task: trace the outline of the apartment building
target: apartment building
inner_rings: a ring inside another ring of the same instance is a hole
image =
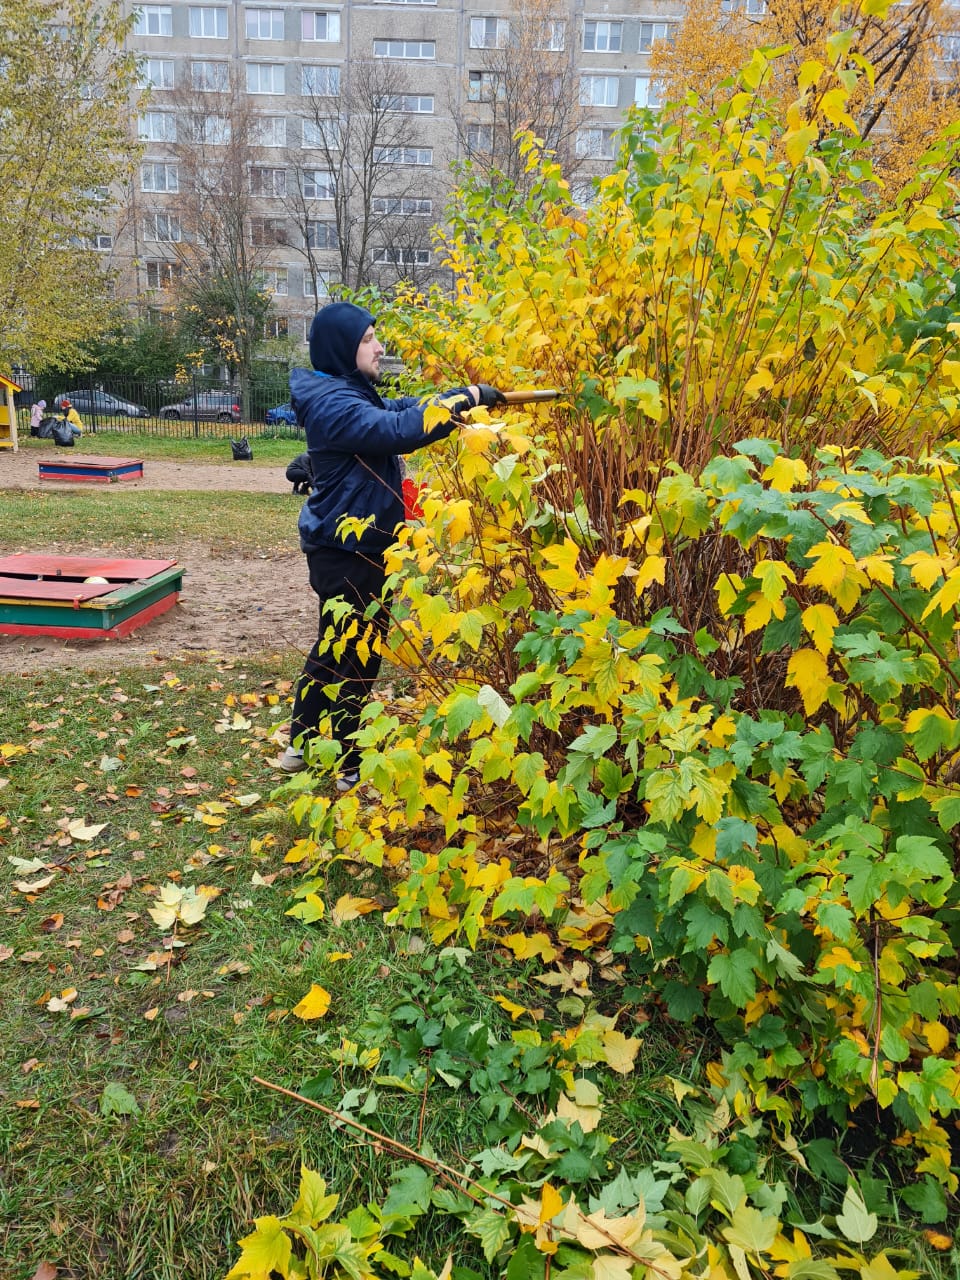
[[[559,0],[522,9],[498,0],[476,9],[463,0],[351,0],[319,6],[294,0],[228,0],[219,4],[169,0],[138,5],[132,42],[151,93],[135,124],[144,149],[137,178],[115,226],[104,233],[100,246],[121,270],[124,289],[144,311],[165,306],[192,240],[204,240],[203,221],[191,222],[203,191],[221,214],[231,199],[244,228],[233,251],[249,259],[274,297],[268,332],[301,338],[331,283],[341,279],[444,279],[430,229],[442,218],[455,160],[483,166],[517,124],[529,123],[566,157],[576,189],[586,198],[592,177],[610,168],[616,130],[630,104],[657,105],[648,55],[679,18],[680,0]]]

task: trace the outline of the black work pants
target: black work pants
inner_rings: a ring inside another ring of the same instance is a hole
[[[319,633],[297,684],[291,723],[291,742],[316,737],[321,720],[329,714],[334,736],[344,752],[340,765],[341,772],[355,772],[359,766],[360,752],[355,748],[352,736],[359,727],[362,710],[381,666],[378,642],[387,630],[389,599],[383,601],[368,620],[363,616],[373,601],[379,602],[385,579],[383,559],[337,549],[321,549],[307,553],[310,584],[320,601]],[[341,618],[324,608],[325,603],[341,597],[352,607]],[[358,634],[343,639],[355,622]],[[365,642],[364,657],[359,651]],[[338,689],[326,689],[336,683]]]

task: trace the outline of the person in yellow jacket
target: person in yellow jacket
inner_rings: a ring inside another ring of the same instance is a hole
[[[61,411],[65,420],[72,430],[75,437],[79,437],[83,431],[83,423],[77,411],[68,399],[62,399],[60,403]]]

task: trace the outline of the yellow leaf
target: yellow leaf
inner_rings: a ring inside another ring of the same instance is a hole
[[[822,655],[811,649],[802,649],[794,653],[789,660],[785,683],[787,687],[795,687],[799,692],[803,700],[805,713],[809,715],[818,709],[827,698],[829,681],[827,665]]]
[[[790,131],[784,135],[783,140],[784,149],[791,165],[795,167],[801,163],[810,145],[818,139],[819,131],[815,125],[808,126]]]
[[[333,909],[332,919],[335,924],[354,919],[378,910],[378,904],[375,900],[364,897],[354,897],[349,894],[344,894],[337,901]]]
[[[954,607],[960,599],[960,569],[954,568],[947,576],[945,584],[934,596],[921,615],[924,620],[936,608],[940,609],[941,615],[944,615]]]
[[[656,582],[662,585],[665,580],[666,561],[661,555],[648,555],[640,566],[634,579],[634,590],[638,597],[651,582]]]
[[[738,597],[744,586],[743,580],[739,574],[722,573],[715,582],[714,589],[717,594],[719,607],[722,613],[726,616]]]
[[[438,401],[425,406],[423,418],[425,433],[442,424],[448,422],[451,416],[450,406]]]
[[[513,1022],[520,1016],[528,1012],[525,1006],[514,1003],[507,998],[501,995],[494,995],[493,1000],[509,1014]]]
[[[619,1074],[626,1075],[633,1070],[636,1057],[641,1044],[639,1039],[628,1037],[616,1030],[608,1030],[604,1034],[602,1039],[605,1059],[610,1067]]]
[[[826,604],[816,604],[804,609],[801,617],[802,625],[810,636],[818,652],[824,656],[830,652],[834,634],[839,623],[837,615],[833,608]]]
[[[769,482],[772,489],[782,492],[791,492],[795,486],[805,484],[809,477],[809,469],[802,458],[792,459],[780,454],[764,471],[761,478]]]
[[[83,841],[89,841],[95,838],[105,827],[106,823],[92,825],[88,825],[81,819],[76,819],[68,823],[67,830],[70,835],[75,839]]]
[[[544,1183],[542,1188],[539,1218],[539,1223],[542,1224],[550,1221],[563,1209],[563,1201],[558,1191],[548,1183]]]
[[[928,1022],[922,1024],[923,1034],[932,1051],[937,1054],[941,1053],[950,1045],[950,1032],[941,1022]]]
[[[542,550],[542,558],[555,567],[542,569],[540,576],[548,587],[570,594],[577,590],[580,584],[580,580],[577,567],[580,554],[580,549],[574,541],[567,539],[563,543],[550,545]]]
[[[331,995],[326,989],[317,984],[312,984],[311,989],[292,1010],[293,1015],[303,1020],[313,1020],[325,1016],[329,1009],[331,1001]]]
[[[518,933],[506,936],[502,940],[504,945],[508,947],[518,959],[525,960],[535,957],[539,957],[546,963],[550,963],[557,958],[559,952],[546,933],[539,932],[531,934]]]

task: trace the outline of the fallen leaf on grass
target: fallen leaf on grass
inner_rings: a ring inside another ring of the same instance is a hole
[[[95,838],[107,825],[107,823],[94,824],[90,825],[85,823],[82,819],[75,819],[68,823],[66,828],[68,832],[74,839],[82,841],[89,841]]]
[[[102,772],[110,772],[118,770],[123,762],[120,758],[110,756],[105,754],[101,758],[98,769]]]
[[[33,874],[46,868],[47,864],[43,859],[39,858],[27,860],[12,856],[8,856],[8,861],[13,865],[16,870],[25,875]]]
[[[52,997],[46,1004],[46,1008],[51,1012],[63,1012],[67,1010],[72,1003],[76,1000],[78,993],[77,989],[73,988],[67,988],[62,991],[60,997]]]
[[[21,1100],[17,1100],[15,1104],[17,1108],[24,1109],[39,1109],[40,1104],[38,1099],[25,1099]]]
[[[58,931],[62,926],[64,922],[64,917],[62,913],[55,913],[42,921],[39,927],[41,932],[49,934]]]
[[[24,1074],[28,1074],[40,1065],[40,1060],[34,1057],[31,1057],[23,1062],[20,1067],[21,1072]]]
[[[155,906],[148,909],[149,913],[157,925],[164,930],[171,928],[176,922],[188,927],[198,923],[203,919],[210,901],[220,892],[201,885],[199,890],[191,887],[184,887],[168,882],[161,890]]]
[[[56,1267],[46,1261],[42,1261],[38,1266],[31,1280],[56,1280],[58,1273]]]
[[[42,953],[39,951],[29,951],[21,954],[19,958],[22,963],[36,963],[42,960]]]
[[[156,1019],[160,1011],[159,1006],[154,1006],[144,1012],[143,1019],[151,1022]]]
[[[375,900],[364,897],[355,897],[349,894],[344,894],[337,900],[332,913],[332,923],[339,924],[378,910],[379,905]]]
[[[50,885],[54,878],[56,873],[54,872],[47,876],[32,882],[24,881],[15,881],[13,887],[19,892],[26,894],[38,893]]]
[[[124,929],[118,932],[116,939],[117,942],[122,944],[131,942],[135,940],[135,933],[130,929]]]
[[[0,963],[12,957],[14,954],[13,948],[5,945],[0,945]]]
[[[325,1016],[330,1007],[331,999],[330,993],[319,984],[312,984],[311,989],[292,1010],[293,1015],[303,1020],[312,1020]]]
[[[27,754],[28,748],[19,744],[6,743],[0,743],[0,758],[7,760],[11,759],[18,755]]]
[[[123,1086],[116,1082],[108,1082],[104,1087],[100,1102],[101,1115],[108,1116],[112,1114],[123,1115],[138,1115],[141,1109],[135,1097]]]

